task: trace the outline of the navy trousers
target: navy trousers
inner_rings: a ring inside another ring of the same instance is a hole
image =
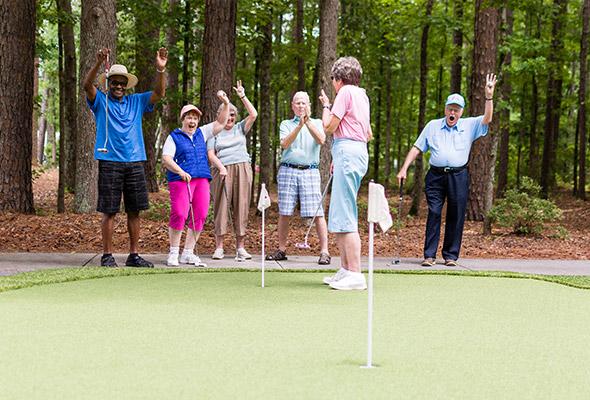
[[[424,247],[424,258],[435,258],[440,238],[441,216],[445,200],[447,201],[447,210],[445,222],[445,231],[442,251],[442,255],[445,260],[458,260],[460,251],[469,189],[469,175],[467,169],[457,172],[436,172],[430,169],[425,177],[425,191],[428,207],[428,214],[426,226],[426,233]]]

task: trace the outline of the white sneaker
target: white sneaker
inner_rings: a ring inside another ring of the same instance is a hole
[[[242,247],[237,249],[237,257],[239,257],[245,259],[252,259],[252,256],[245,250],[246,249]]]
[[[361,272],[355,273],[349,273],[343,278],[337,281],[330,283],[330,288],[338,290],[365,290],[367,287],[365,276]]]
[[[334,275],[326,277],[323,278],[323,283],[327,285],[331,283],[339,280],[346,276],[348,274],[348,270],[341,267]]]
[[[252,256],[243,248],[238,248],[236,254],[235,260],[239,262],[243,262],[247,260],[252,258]]]
[[[179,266],[179,254],[170,252],[167,259],[167,265],[170,266]]]
[[[216,260],[220,260],[224,258],[224,249],[222,248],[216,248],[212,256],[212,259]]]
[[[199,256],[194,254],[195,253],[186,253],[184,251],[180,257],[180,263],[194,265],[198,267],[206,267],[206,264],[202,262]]]

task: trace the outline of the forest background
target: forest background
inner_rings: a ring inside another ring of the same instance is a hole
[[[483,114],[485,73],[498,73],[494,119],[488,136],[474,144],[469,165],[471,184],[468,208],[467,255],[496,254],[488,249],[476,251],[479,243],[494,242],[501,256],[506,247],[525,242],[523,256],[557,256],[584,257],[588,250],[587,161],[587,64],[590,0],[467,1],[463,0],[295,0],[289,1],[207,0],[203,1],[175,0],[2,0],[0,4],[0,71],[0,209],[2,250],[59,248],[71,240],[81,248],[94,248],[99,234],[95,215],[97,168],[93,155],[95,132],[93,120],[80,85],[100,46],[112,48],[111,63],[121,63],[140,78],[137,91],[151,90],[156,72],[153,63],[157,47],[169,48],[167,95],[152,114],[144,118],[148,184],[153,205],[151,215],[161,214],[160,226],[144,238],[149,248],[165,248],[166,189],[160,162],[161,149],[168,133],[178,125],[177,112],[186,102],[196,103],[204,112],[203,123],[211,121],[217,108],[216,89],[228,92],[239,78],[260,115],[247,141],[255,174],[253,201],[262,182],[273,187],[280,157],[278,123],[292,116],[289,99],[296,90],[309,91],[315,115],[321,115],[317,95],[322,87],[333,97],[329,70],[336,57],[350,55],[357,57],[364,69],[362,84],[370,97],[374,139],[369,143],[370,167],[366,178],[385,184],[392,201],[392,212],[397,206],[397,169],[427,120],[443,116],[445,96],[453,92],[463,93],[468,103],[464,115]],[[489,237],[494,221],[489,211],[511,188],[528,190],[529,179],[540,186],[540,196],[558,203],[565,217],[531,239],[512,235],[512,229],[499,230],[501,236]],[[409,253],[419,253],[424,214],[423,176],[427,168],[428,158],[418,160],[405,187],[404,215],[414,216],[403,221]],[[321,171],[325,181],[330,161],[328,143],[323,146]],[[33,245],[46,231],[48,237]],[[67,220],[79,225],[67,228]],[[468,245],[471,230],[474,246]],[[68,240],[67,229],[75,233]]]

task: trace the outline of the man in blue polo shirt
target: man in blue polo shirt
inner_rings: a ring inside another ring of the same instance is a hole
[[[96,141],[94,154],[99,163],[98,200],[97,210],[103,214],[101,227],[103,244],[103,255],[101,259],[101,266],[118,267],[112,253],[112,239],[115,217],[119,210],[121,198],[123,196],[130,240],[130,253],[124,265],[132,267],[153,267],[153,264],[138,255],[138,247],[140,228],[139,212],[149,207],[147,188],[143,163],[146,159],[142,128],[142,113],[153,111],[153,105],[164,96],[166,84],[165,71],[167,60],[167,51],[164,47],[158,50],[155,61],[156,79],[154,91],[125,95],[125,90],[134,87],[138,80],[135,75],[128,73],[125,66],[118,64],[112,65],[108,72],[99,76],[99,83],[101,87],[108,81],[108,93],[103,93],[95,87],[94,82],[103,63],[108,61],[109,49],[103,48],[97,52],[95,65],[88,72],[83,83],[88,105],[94,114],[96,123]]]
[[[466,102],[460,94],[451,94],[446,101],[444,118],[432,120],[424,128],[408,154],[397,176],[399,182],[406,177],[408,168],[418,155],[430,149],[430,168],[425,179],[425,191],[428,207],[423,266],[433,266],[436,262],[436,256],[440,235],[441,216],[443,205],[447,200],[447,210],[442,254],[446,266],[456,266],[460,251],[469,189],[469,177],[467,167],[472,143],[479,138],[486,135],[493,115],[493,95],[497,76],[489,73],[486,77],[485,96],[485,110],[482,116],[461,119]]]
[[[320,147],[326,141],[321,119],[310,118],[310,100],[307,92],[296,92],[291,104],[294,115],[293,119],[282,121],[280,125],[280,145],[283,150],[278,174],[279,216],[278,230],[279,240],[279,248],[265,258],[278,261],[287,259],[286,252],[289,221],[298,202],[302,218],[312,218],[317,211],[315,222],[320,245],[320,257],[318,261],[319,265],[328,265],[331,261],[328,249],[328,241],[327,226],[322,207],[320,205],[322,197],[321,192],[321,180],[318,167],[319,163]]]

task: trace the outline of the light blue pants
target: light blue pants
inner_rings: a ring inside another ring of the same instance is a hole
[[[334,141],[332,148],[333,166],[333,178],[329,211],[328,230],[333,233],[345,233],[358,231],[358,219],[357,196],[362,180],[368,169],[368,157],[367,144],[363,142],[346,139],[338,139]]]

